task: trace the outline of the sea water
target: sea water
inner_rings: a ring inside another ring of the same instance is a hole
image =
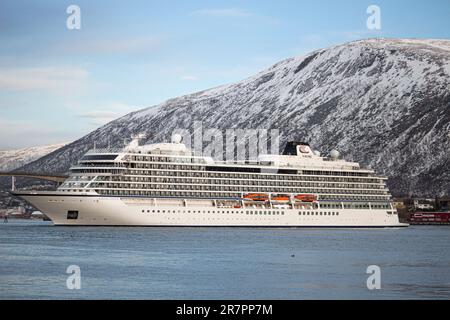
[[[356,229],[240,228],[110,227],[71,227],[53,226],[50,222],[19,220],[10,220],[9,223],[0,223],[0,299],[450,299],[450,226],[413,226],[397,229]],[[379,289],[374,288],[373,283],[378,283]],[[75,275],[80,282],[73,281]],[[378,274],[371,273],[378,268]]]

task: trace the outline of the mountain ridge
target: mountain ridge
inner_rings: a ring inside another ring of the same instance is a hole
[[[5,171],[5,172],[16,169],[31,162],[40,158],[68,144],[69,143],[58,143],[49,145],[32,147],[28,147],[19,149],[9,150],[0,150],[0,171]]]

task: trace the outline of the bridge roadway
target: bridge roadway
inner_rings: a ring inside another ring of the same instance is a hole
[[[37,179],[42,180],[51,181],[61,183],[65,181],[68,177],[69,176],[59,175],[41,174],[35,173],[21,172],[17,171],[19,172],[0,172],[0,177],[2,176],[17,177],[25,177]]]

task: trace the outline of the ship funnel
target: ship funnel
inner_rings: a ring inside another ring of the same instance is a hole
[[[287,143],[283,152],[283,155],[296,155],[307,154],[311,154],[313,153],[308,143],[302,142],[292,141],[287,142]]]

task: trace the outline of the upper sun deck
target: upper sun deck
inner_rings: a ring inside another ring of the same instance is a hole
[[[139,136],[124,148],[116,148],[90,149],[78,163],[89,163],[93,164],[101,162],[152,162],[187,163],[202,165],[219,166],[232,166],[237,168],[248,167],[255,167],[266,168],[270,167],[279,168],[296,168],[304,170],[351,171],[374,173],[372,169],[361,168],[358,162],[350,162],[339,158],[339,153],[333,149],[329,157],[323,157],[317,151],[313,151],[308,144],[299,142],[289,142],[281,155],[276,154],[258,155],[257,159],[241,161],[216,161],[211,157],[205,156],[200,153],[190,150],[185,144],[181,143],[181,139],[175,139],[170,143],[158,143],[146,145],[138,145]]]

